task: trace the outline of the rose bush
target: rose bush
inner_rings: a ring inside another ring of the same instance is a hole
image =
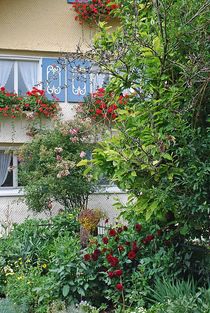
[[[173,276],[174,274],[170,272],[170,265],[173,261],[173,247],[172,240],[169,246],[166,241],[172,238],[174,234],[168,229],[161,231],[158,225],[149,226],[131,222],[128,226],[124,225],[120,225],[109,229],[101,238],[98,236],[95,241],[90,241],[89,245],[83,254],[83,258],[86,265],[86,270],[83,274],[87,273],[90,279],[89,284],[90,291],[89,295],[95,296],[92,291],[96,285],[106,302],[110,301],[115,307],[120,306],[122,307],[139,305],[144,303],[144,299],[146,295],[146,286],[152,286],[155,276],[165,274]],[[94,303],[94,298],[88,299]]]

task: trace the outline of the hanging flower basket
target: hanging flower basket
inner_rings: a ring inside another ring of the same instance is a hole
[[[25,116],[30,119],[35,119],[36,117],[40,117],[53,118],[57,116],[60,109],[57,102],[48,99],[45,95],[45,91],[33,87],[32,91],[27,92],[26,96],[18,96],[17,94],[8,92],[4,87],[0,87],[0,116],[7,117],[13,119],[19,116]]]
[[[97,23],[101,20],[109,20],[110,17],[114,10],[118,8],[118,5],[113,2],[115,1],[109,0],[89,0],[85,1],[77,0],[76,1],[73,5],[73,7],[77,15],[74,19],[80,22],[80,24],[81,24],[85,22],[90,23]]]

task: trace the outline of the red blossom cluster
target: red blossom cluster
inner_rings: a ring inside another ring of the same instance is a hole
[[[9,117],[14,119],[18,116],[23,115],[30,116],[31,119],[36,117],[43,116],[49,118],[55,117],[58,113],[59,109],[57,102],[55,101],[48,100],[45,95],[45,91],[35,87],[30,91],[27,92],[26,96],[19,97],[17,94],[6,91],[5,87],[0,87],[0,113],[5,117]]]
[[[104,18],[107,20],[110,16],[110,13],[117,8],[118,8],[118,4],[114,4],[112,0],[85,0],[87,1],[76,0],[76,1],[73,5],[73,7],[77,15],[74,20],[78,20],[81,24],[84,22],[90,22],[88,23],[94,22],[98,22],[102,16]]]
[[[95,92],[85,99],[85,102],[78,108],[78,112],[79,114],[82,118],[87,117],[91,118],[93,121],[105,123],[111,123],[117,118],[118,114],[118,109],[124,109],[128,101],[128,95],[122,96],[124,95],[120,95],[118,99],[113,104],[112,101],[110,101],[113,97],[113,95],[107,95],[104,88],[98,88]]]

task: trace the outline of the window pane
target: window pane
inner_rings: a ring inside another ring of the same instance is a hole
[[[2,187],[13,187],[13,171],[8,170],[8,168],[10,168],[12,169],[13,165],[13,157],[11,157],[11,160],[9,166],[7,169],[8,173],[7,171],[7,176],[5,181],[3,182],[5,183],[0,186]]]
[[[28,91],[32,90],[32,89],[36,84],[37,86],[37,77],[38,65],[39,63],[35,61],[18,61],[18,94],[24,95]]]
[[[5,87],[7,91],[12,92],[14,92],[14,61],[11,68],[10,66],[8,69],[8,71],[10,71],[7,76],[8,76],[7,80],[5,78],[4,82],[6,80],[6,84],[4,84],[4,88]],[[0,63],[0,72],[1,70],[1,65],[3,65],[2,60]],[[4,66],[4,68],[6,64],[7,64],[5,61]]]
[[[24,82],[21,74],[19,70],[18,72],[18,94],[21,95],[25,95],[27,91],[28,91],[25,83]]]

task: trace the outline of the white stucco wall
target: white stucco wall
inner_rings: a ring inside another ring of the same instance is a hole
[[[28,210],[26,203],[25,203],[23,194],[18,195],[9,196],[0,196],[0,234],[5,232],[4,227],[8,230],[11,229],[14,223],[19,223],[23,222],[27,218],[46,218],[51,215],[48,213],[35,214],[34,212]],[[101,209],[106,215],[109,219],[110,223],[115,223],[115,219],[120,213],[112,206],[118,197],[122,203],[125,203],[127,199],[127,195],[125,193],[121,193],[117,192],[118,193],[100,193],[92,194],[89,199],[88,208],[92,208]],[[61,207],[59,204],[53,204],[52,214],[58,212]]]
[[[18,117],[15,119],[8,118],[2,117],[0,114],[0,145],[8,144],[10,145],[21,144],[30,141],[30,137],[28,136],[27,135],[27,131],[29,127],[35,125],[38,127],[45,127],[47,128],[52,126],[54,122],[49,120],[51,119],[46,119],[44,118],[35,120],[35,121],[28,120],[26,117],[21,117],[23,118]],[[66,121],[64,120],[69,120],[73,118],[75,113],[75,108],[76,104],[68,103],[60,103],[61,111],[61,120]]]

